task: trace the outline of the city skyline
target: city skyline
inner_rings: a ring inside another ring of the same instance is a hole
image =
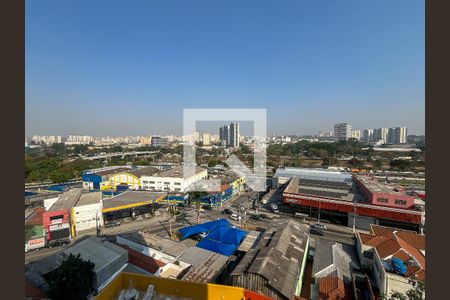
[[[182,134],[182,112],[184,108],[267,108],[268,134],[313,134],[320,130],[331,130],[334,122],[348,122],[355,128],[376,128],[383,124],[387,127],[407,124],[409,134],[423,134],[425,125],[424,98],[424,1],[382,1],[372,2],[348,1],[341,3],[287,1],[283,3],[262,3],[254,1],[191,5],[182,1],[170,4],[165,2],[135,2],[126,6],[113,0],[107,6],[82,0],[75,5],[53,1],[28,1],[26,7],[26,91],[26,136],[47,132],[59,135],[81,132],[97,135]]]

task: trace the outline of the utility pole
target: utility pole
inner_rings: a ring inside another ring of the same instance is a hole
[[[356,216],[356,202],[354,202],[353,217],[353,233],[355,233]]]
[[[319,200],[319,204],[318,217],[318,222],[320,225],[320,206],[321,202]]]

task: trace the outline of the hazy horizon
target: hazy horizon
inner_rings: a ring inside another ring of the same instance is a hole
[[[88,1],[64,2],[53,0],[34,1],[26,0],[25,59],[26,136],[75,134],[98,136],[150,135],[182,134],[182,114],[184,108],[267,108],[267,135],[300,135],[315,134],[321,130],[333,130],[334,123],[348,122],[356,129],[408,126],[408,134],[425,134],[425,66],[424,1],[408,0],[370,2],[353,0],[342,2],[320,1],[295,1],[275,2],[253,1],[192,2],[182,1],[136,1],[132,2],[112,1],[105,3]],[[219,134],[215,124],[209,131]]]

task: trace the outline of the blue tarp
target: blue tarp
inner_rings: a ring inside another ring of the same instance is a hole
[[[231,256],[234,252],[236,249],[238,247],[230,244],[222,243],[206,238],[204,238],[198,243],[197,243],[196,247],[203,248],[203,249],[218,253],[227,256]]]
[[[224,219],[221,219],[217,220],[201,224],[193,225],[194,226],[189,226],[179,229],[179,231],[182,237],[182,239],[185,239],[193,235],[200,233],[208,233],[215,229],[219,227],[226,227],[230,226],[230,222]]]
[[[212,239],[210,240],[220,241],[221,243],[225,243],[237,246],[239,246],[240,243],[245,236],[246,232],[242,230],[230,227],[220,227],[213,231],[208,234],[205,238]]]

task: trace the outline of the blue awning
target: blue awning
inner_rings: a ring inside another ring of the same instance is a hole
[[[206,237],[206,238],[224,243],[230,244],[232,245],[239,246],[243,238],[245,237],[246,233],[244,230],[242,230],[230,227],[221,227],[209,233]]]
[[[204,238],[203,240],[198,243],[197,243],[196,247],[202,248],[207,250],[221,254],[226,256],[230,256],[234,253],[237,248],[238,247],[230,244],[221,243],[207,238]]]
[[[179,229],[179,233],[181,234],[183,240],[184,239],[185,239],[196,234],[201,233],[208,233],[217,228],[222,227],[227,227],[231,226],[231,224],[228,220],[224,219],[219,219],[217,220],[205,223],[189,226]]]

